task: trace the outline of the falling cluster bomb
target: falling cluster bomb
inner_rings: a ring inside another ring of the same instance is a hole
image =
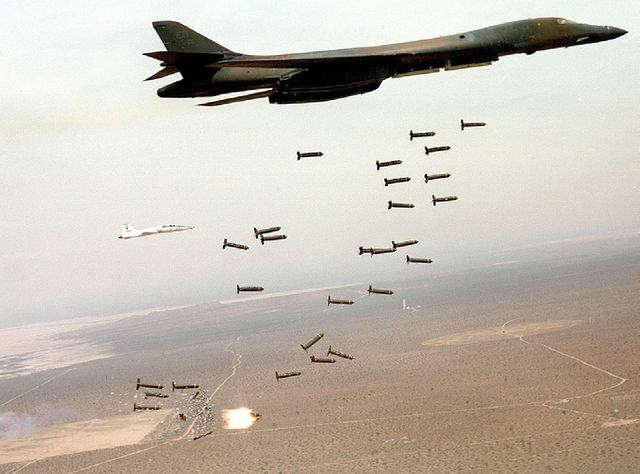
[[[454,201],[458,199],[458,197],[456,196],[451,196],[437,197],[434,195],[432,195],[432,200],[434,207],[439,202],[443,202]]]
[[[395,248],[413,245],[417,244],[419,242],[416,240],[407,240],[409,241],[404,241],[398,242],[392,241],[392,245],[394,249]]]
[[[398,202],[388,201],[388,209],[397,208],[415,208],[414,204],[410,203],[402,203]]]
[[[175,391],[176,389],[180,390],[193,389],[199,388],[199,384],[176,384],[173,380],[172,382],[172,391]]]
[[[287,238],[287,235],[281,234],[276,234],[274,235],[261,235],[260,237],[261,243],[263,246],[266,241],[272,241],[283,240]]]
[[[369,285],[368,291],[369,295],[373,293],[374,294],[376,294],[393,295],[394,293],[392,290],[388,289],[377,289],[372,287],[372,285]]]
[[[369,254],[370,252],[371,256],[381,254],[392,253],[396,252],[396,248],[392,247],[388,247],[384,248],[371,248]]]
[[[425,181],[426,184],[430,180],[442,179],[449,178],[451,175],[449,173],[445,173],[443,174],[434,174],[430,175],[426,174],[424,175]]]
[[[302,152],[298,151],[297,154],[297,160],[299,160],[302,158],[315,157],[319,157],[323,156],[323,152]]]
[[[414,132],[411,130],[409,136],[410,134],[410,140],[411,142],[414,138],[429,137],[435,136],[436,132],[431,131],[427,132]]]
[[[402,163],[402,160],[393,160],[384,162],[376,161],[376,165],[378,171],[380,168],[385,167],[399,165]]]
[[[443,151],[447,151],[451,149],[451,147],[449,146],[436,146],[438,147],[434,147],[428,148],[430,147],[425,147],[425,154],[428,155],[431,153]]]
[[[461,128],[462,132],[465,128],[472,127],[482,127],[486,126],[486,122],[465,122],[461,118],[460,122],[461,124]]]
[[[237,294],[241,293],[242,292],[261,292],[265,289],[264,288],[259,286],[243,286],[237,285]]]
[[[225,238],[223,244],[222,248],[225,249],[226,247],[230,247],[244,250],[248,250],[249,248],[248,246],[241,244],[230,242]]]
[[[351,300],[341,299],[333,299],[329,296],[328,295],[327,306],[328,306],[332,304],[337,305],[352,305],[355,303]]]
[[[313,355],[311,355],[310,358],[311,362],[314,363],[335,363],[336,361],[336,359],[331,358],[327,358],[319,357],[321,358],[316,357]]]
[[[277,226],[273,227],[271,227],[262,229],[258,229],[254,227],[254,234],[256,239],[260,238],[262,235],[272,233],[281,230],[281,227]]]
[[[287,236],[283,234],[279,234],[271,235],[275,232],[281,230],[281,227],[277,226],[273,227],[261,229],[254,228],[254,234],[256,238],[261,240],[261,243],[263,246],[266,241],[270,241],[283,240],[287,238]]]
[[[406,182],[408,182],[412,179],[409,177],[400,177],[398,178],[384,178],[384,180],[385,186],[389,186],[391,184],[401,183]]]
[[[164,385],[160,384],[142,383],[140,378],[137,378],[136,389],[137,390],[142,387],[145,388],[153,388],[158,389],[160,390],[164,388]]]
[[[133,411],[136,412],[136,411],[147,410],[160,410],[162,406],[152,405],[139,405],[136,403],[134,403]]]
[[[158,392],[154,392],[144,391],[145,399],[150,398],[168,398],[169,395]]]
[[[276,378],[276,379],[279,383],[280,379],[293,377],[300,376],[301,374],[301,372],[292,372],[280,373],[280,375],[277,371],[275,372]]]
[[[326,356],[333,355],[346,359],[352,360],[355,358],[354,357],[343,352],[336,350],[332,349],[332,348],[330,345]]]
[[[316,335],[313,339],[306,344],[301,344],[301,346],[306,353],[308,349],[316,343],[323,337],[324,337],[324,333],[319,333],[321,334]]]

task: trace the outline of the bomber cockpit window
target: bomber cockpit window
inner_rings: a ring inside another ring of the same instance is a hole
[[[562,18],[557,18],[556,20],[558,24],[563,25],[567,23],[567,20]]]

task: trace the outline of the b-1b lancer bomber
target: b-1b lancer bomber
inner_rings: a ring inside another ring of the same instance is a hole
[[[174,232],[188,230],[195,228],[193,226],[171,225],[161,225],[143,229],[139,231],[128,224],[124,224],[122,228],[121,233],[119,237],[121,239],[127,239],[151,235],[156,234]]]
[[[237,53],[174,21],[155,21],[153,26],[167,50],[143,54],[161,62],[162,69],[146,80],[162,78],[179,72],[183,79],[158,89],[158,96],[169,98],[206,97],[246,91],[255,91],[241,96],[204,103],[199,105],[214,106],[267,97],[270,103],[288,104],[327,101],[373,91],[379,88],[383,80],[447,70],[452,70],[489,65],[503,56],[521,53],[529,55],[538,51],[606,41],[623,35],[627,32],[621,28],[583,24],[555,17],[520,20],[447,36],[388,45],[277,55],[253,55]]]

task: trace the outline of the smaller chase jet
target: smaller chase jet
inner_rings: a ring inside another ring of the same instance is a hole
[[[155,234],[189,230],[194,228],[194,226],[170,225],[160,225],[139,230],[134,228],[128,224],[123,224],[119,239],[127,239]]]

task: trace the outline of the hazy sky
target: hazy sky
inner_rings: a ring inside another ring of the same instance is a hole
[[[234,298],[236,284],[264,286],[269,291],[341,283],[423,273],[474,260],[481,252],[553,239],[639,230],[640,226],[639,147],[640,76],[637,1],[416,1],[182,1],[1,1],[0,6],[0,149],[3,157],[0,178],[0,325],[129,309]],[[195,107],[201,100],[157,98],[156,90],[179,76],[143,83],[160,65],[141,53],[164,49],[150,22],[175,19],[232,50],[254,54],[272,54],[384,44],[435,37],[536,16],[559,16],[583,23],[618,26],[630,33],[610,42],[501,58],[493,66],[384,81],[378,92],[317,104],[271,105],[266,99],[214,108]],[[195,225],[191,231],[124,241],[116,238],[125,221],[138,228],[162,224]],[[392,240],[419,239],[420,245],[379,258],[358,255],[358,246],[389,246]],[[262,246],[253,238],[252,227],[280,226],[289,239]],[[435,259],[432,267],[404,265],[404,254]],[[375,160],[402,159],[402,166],[376,172]],[[485,128],[459,131],[459,119],[488,122]],[[431,194],[460,196],[457,202],[431,206]],[[411,176],[412,182],[384,188],[383,177]],[[438,132],[435,138],[408,141],[409,130]],[[451,172],[449,180],[424,184],[423,174]],[[296,161],[297,151],[324,151],[323,158]],[[224,238],[251,246],[248,251],[221,248]],[[450,153],[424,155],[426,146],[451,145]],[[389,200],[415,203],[415,209],[386,209]]]

